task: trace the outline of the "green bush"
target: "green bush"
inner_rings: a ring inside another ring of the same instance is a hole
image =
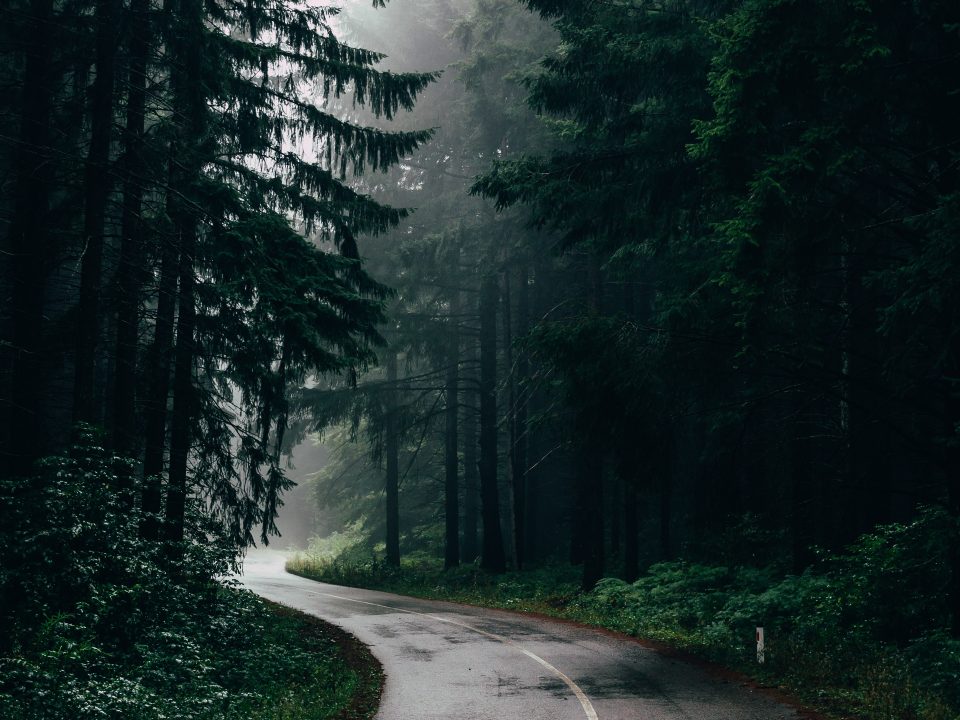
[[[953,527],[946,513],[929,508],[910,524],[890,524],[862,537],[842,555],[821,554],[820,562],[801,576],[782,576],[775,565],[767,568],[714,566],[677,562],[657,564],[632,585],[613,579],[602,580],[592,592],[574,598],[565,614],[633,634],[668,641],[802,690],[815,688],[817,698],[838,711],[858,711],[877,718],[956,718],[960,712],[960,643],[949,638],[946,593],[948,536]],[[759,668],[755,661],[755,627],[765,627],[766,664]]]
[[[85,430],[67,456],[44,459],[35,477],[4,480],[0,486],[0,539],[4,556],[0,568],[0,621],[5,629],[0,646],[0,717],[12,720],[160,720],[323,718],[330,716],[349,699],[356,679],[339,658],[334,644],[303,633],[301,621],[279,617],[252,594],[238,590],[226,578],[234,564],[236,550],[195,507],[188,515],[188,540],[177,548],[140,539],[133,500],[136,483],[129,463],[104,451],[93,432]]]

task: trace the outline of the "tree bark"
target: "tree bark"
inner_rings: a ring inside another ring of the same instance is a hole
[[[671,534],[672,512],[672,484],[668,472],[664,471],[660,478],[660,507],[659,505],[660,556],[662,560],[666,561],[672,559]]]
[[[526,564],[528,555],[526,526],[528,513],[526,504],[527,494],[527,439],[526,430],[527,416],[526,397],[520,383],[524,381],[528,373],[528,363],[526,353],[521,350],[516,354],[516,365],[512,362],[513,354],[511,349],[510,400],[511,407],[510,424],[511,450],[510,459],[512,481],[514,518],[515,557],[517,569],[522,569]],[[529,320],[529,304],[528,271],[527,266],[522,266],[519,274],[517,308],[517,333],[522,336],[527,332]]]
[[[121,223],[120,255],[116,281],[118,304],[115,355],[114,400],[112,438],[113,447],[119,454],[133,456],[136,452],[136,374],[141,286],[143,282],[143,232],[141,219],[143,192],[143,176],[146,170],[143,154],[147,63],[151,42],[149,0],[132,0],[128,13],[130,29],[127,110],[123,141],[124,145],[123,172],[124,180]]]
[[[501,308],[503,317],[502,322],[504,356],[507,373],[506,383],[507,391],[507,437],[508,441],[507,458],[508,487],[510,488],[510,508],[509,512],[510,534],[508,546],[511,550],[511,560],[515,569],[522,568],[522,552],[523,536],[517,533],[522,527],[523,498],[522,493],[523,482],[522,469],[517,467],[515,452],[517,436],[516,413],[517,394],[516,389],[516,378],[513,357],[511,272],[507,267],[504,272]]]
[[[20,147],[15,160],[15,181],[13,211],[10,228],[12,259],[12,305],[10,398],[5,408],[4,428],[9,442],[2,455],[7,475],[23,476],[29,474],[44,445],[41,419],[45,386],[41,363],[43,330],[46,326],[43,311],[47,277],[49,204],[52,171],[48,151],[51,136],[50,123],[54,92],[53,71],[53,0],[31,0],[30,39],[26,50],[20,130]]]
[[[583,591],[591,590],[602,576],[604,569],[604,519],[603,486],[604,482],[602,437],[597,434],[596,428],[591,428],[593,432],[581,432],[580,463],[578,480],[581,485],[580,493],[582,520],[582,534],[583,572],[581,584]],[[588,259],[588,314],[595,319],[601,317],[603,302],[603,281],[599,257],[593,252]]]
[[[603,477],[602,456],[596,448],[591,446],[583,446],[581,450],[580,466],[577,479],[580,484],[580,504],[579,511],[582,516],[583,540],[582,552],[583,570],[581,586],[584,591],[590,591],[603,575],[604,569]]]
[[[386,392],[385,438],[386,470],[386,563],[393,566],[400,566],[399,517],[398,429],[397,424],[398,397],[397,378],[397,354],[391,349],[387,353],[386,370],[387,387]]]
[[[476,382],[477,378],[475,369],[478,361],[476,341],[469,339],[467,358],[470,367],[469,376],[470,382],[466,385],[462,396],[465,401],[462,429],[462,434],[464,466],[464,509],[461,557],[463,562],[472,563],[479,555],[478,528],[479,502],[479,482],[477,426],[478,408]]]
[[[96,73],[93,86],[91,116],[91,139],[85,169],[84,245],[82,254],[76,343],[73,418],[75,422],[99,423],[102,419],[102,412],[95,388],[96,354],[100,331],[100,294],[102,275],[106,202],[110,191],[109,161],[113,115],[114,70],[116,50],[117,0],[97,0],[95,7],[96,41]]]
[[[178,267],[179,280],[177,334],[174,356],[173,405],[171,424],[167,490],[164,510],[165,538],[175,543],[184,539],[188,465],[191,446],[193,420],[196,410],[196,396],[193,378],[196,350],[196,303],[195,290],[199,225],[196,208],[191,200],[202,171],[201,144],[206,131],[206,98],[202,75],[204,16],[202,0],[181,0],[175,20],[172,49],[182,61],[174,66],[171,76],[174,104],[181,112],[184,120],[171,147],[172,181],[168,194],[168,207],[178,237],[180,253]],[[181,551],[172,548],[173,555],[179,557]]]
[[[543,455],[548,449],[543,441],[544,433],[542,427],[528,426],[527,420],[532,413],[535,417],[543,410],[544,400],[543,393],[535,387],[526,394],[523,407],[524,415],[524,446],[526,472],[525,476],[526,490],[525,507],[527,511],[525,519],[525,561],[534,563],[544,556],[542,539],[540,535],[541,517],[544,513],[543,502],[540,492],[540,482],[543,475]],[[534,312],[538,314],[549,300],[548,289],[550,285],[546,262],[540,261],[533,267],[533,298]],[[524,356],[522,360],[522,377],[530,377],[529,357]],[[526,310],[526,330],[531,326],[529,306]],[[522,293],[520,306],[524,305]],[[533,458],[533,468],[529,461]]]
[[[791,514],[791,531],[793,568],[794,574],[800,574],[813,562],[813,553],[811,547],[815,539],[813,515],[815,496],[809,458],[809,441],[803,436],[805,431],[798,412],[790,428],[791,438],[790,464],[792,477]]]
[[[448,351],[445,384],[446,405],[445,410],[445,569],[459,565],[460,557],[459,530],[459,469],[458,446],[458,414],[459,410],[458,395],[459,339],[458,325],[459,321],[459,293],[455,290],[451,296],[449,321],[450,329],[448,340],[449,346]]]
[[[145,478],[142,499],[141,536],[149,540],[159,539],[160,527],[158,517],[162,507],[162,479],[167,431],[167,408],[170,384],[175,305],[177,288],[179,256],[178,248],[172,239],[162,244],[160,275],[153,340],[148,361],[148,397],[145,406],[145,446],[143,472]]]
[[[624,539],[624,581],[629,582],[635,581],[639,575],[639,554],[637,494],[636,479],[624,479],[624,500],[623,517]]]
[[[193,258],[196,244],[196,224],[191,219],[185,218],[181,226],[180,236],[181,240],[177,334],[174,364],[173,397],[168,478],[165,508],[165,536],[168,541],[178,542],[184,540],[188,464],[191,445],[191,431],[196,401],[193,382],[196,314],[194,287],[195,283]]]
[[[953,527],[949,542],[949,563],[951,576],[948,593],[948,605],[952,615],[951,632],[953,638],[960,639],[960,434],[960,396],[957,389],[960,385],[960,336],[955,334],[950,342],[949,364],[941,382],[942,394],[945,404],[942,452],[943,461],[942,465],[946,480],[947,509],[953,521]]]
[[[610,502],[609,506],[610,528],[610,557],[620,558],[622,554],[622,523],[623,517],[620,509],[624,500],[624,489],[618,477],[612,476],[610,480]]]
[[[960,639],[960,447],[957,446],[958,440],[955,430],[947,449],[948,459],[947,465],[948,477],[948,506],[954,527],[950,541],[949,558],[951,576],[948,603],[952,615],[951,634],[953,638]],[[954,407],[954,422],[951,427],[960,427],[960,403],[955,399],[951,402]]]
[[[502,534],[497,471],[498,459],[497,455],[496,390],[496,316],[498,289],[495,276],[487,275],[482,279],[480,295],[480,410],[479,467],[483,540],[481,562],[483,568],[492,572],[501,572],[505,570],[505,558]]]

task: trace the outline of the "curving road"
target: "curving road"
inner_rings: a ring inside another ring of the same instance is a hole
[[[711,677],[701,669],[664,656],[637,643],[583,627],[517,614],[315,582],[285,573],[280,553],[253,553],[246,559],[241,584],[259,595],[335,623],[367,644],[383,666],[387,677],[378,720],[774,720],[798,717],[798,712],[750,688]]]

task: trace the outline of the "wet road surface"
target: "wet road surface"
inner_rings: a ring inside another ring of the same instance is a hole
[[[589,629],[524,615],[315,582],[285,573],[281,553],[253,553],[246,559],[241,583],[257,594],[336,624],[366,643],[385,668],[386,684],[377,720],[796,720],[797,711],[747,687],[714,678],[697,668],[634,643]]]

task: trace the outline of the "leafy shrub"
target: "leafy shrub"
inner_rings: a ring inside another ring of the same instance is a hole
[[[4,556],[0,568],[0,621],[5,629],[0,650],[0,717],[16,720],[160,720],[328,717],[349,698],[355,679],[339,659],[332,641],[320,642],[303,635],[299,621],[275,616],[259,599],[232,586],[226,576],[235,565],[236,550],[196,507],[188,515],[188,539],[174,553],[169,546],[140,539],[133,500],[136,483],[129,462],[109,454],[98,442],[96,434],[84,428],[69,455],[42,460],[36,477],[1,481],[0,492],[0,538]]]
[[[948,637],[946,595],[948,534],[953,530],[945,512],[928,508],[913,523],[885,525],[862,537],[843,554],[821,553],[820,563],[800,576],[780,575],[776,566],[765,568],[714,566],[677,562],[656,564],[633,585],[609,578],[600,582],[593,592],[575,598],[566,613],[631,634],[669,641],[703,653],[714,659],[791,683],[796,688],[818,688],[840,710],[867,710],[870,717],[938,719],[957,716],[960,706],[960,644]],[[755,627],[765,626],[767,662],[762,669],[755,664]]]

